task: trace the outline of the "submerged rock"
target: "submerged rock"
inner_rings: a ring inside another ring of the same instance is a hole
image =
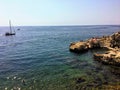
[[[101,54],[99,54],[95,53],[94,55],[94,59],[101,62],[105,64],[116,65],[116,66],[120,66],[120,32],[116,32],[118,33],[114,33],[113,35],[108,36],[104,36],[100,38],[92,38],[85,41],[83,41],[71,43],[69,49],[70,51],[78,53],[78,52],[82,52],[92,49],[99,48],[102,49],[100,48],[105,48],[109,51],[108,52]]]
[[[82,83],[86,81],[85,79],[80,77],[81,78],[77,78],[76,83],[77,84]]]
[[[26,85],[26,81],[24,79],[20,81],[23,83],[21,84]]]

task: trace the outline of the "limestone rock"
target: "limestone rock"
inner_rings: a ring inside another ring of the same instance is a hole
[[[116,47],[120,48],[120,32],[114,34],[110,37],[112,38],[111,43],[111,47],[114,47],[112,48]]]
[[[109,51],[103,54],[94,54],[94,59],[101,62],[105,64],[109,64],[113,65],[120,66],[120,32],[116,32],[118,33],[114,33],[113,35],[108,36],[104,36],[100,38],[92,38],[85,41],[75,42],[70,44],[70,48],[69,46],[70,51],[75,52],[81,52],[96,48],[107,48]]]
[[[77,42],[75,43],[71,43],[70,47],[70,51],[72,51],[76,52],[88,50],[88,44],[85,42]]]
[[[109,51],[104,54],[94,54],[94,59],[105,64],[113,65],[120,66],[120,52],[118,51]]]

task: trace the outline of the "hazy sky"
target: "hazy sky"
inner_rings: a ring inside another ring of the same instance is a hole
[[[112,24],[120,24],[120,0],[0,0],[0,26],[4,25],[8,25],[8,20],[11,19],[12,23],[12,24],[17,25],[42,25],[40,26],[45,25],[86,25],[93,24],[91,25]]]

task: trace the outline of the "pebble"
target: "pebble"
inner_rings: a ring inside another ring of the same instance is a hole
[[[20,90],[22,89],[18,87],[18,90]]]
[[[20,77],[17,79],[20,80],[22,78]]]
[[[13,78],[16,79],[16,77]]]
[[[5,87],[5,90],[7,90],[7,87]]]
[[[7,79],[10,79],[10,77],[7,77]]]

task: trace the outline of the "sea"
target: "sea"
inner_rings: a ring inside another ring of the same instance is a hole
[[[93,54],[96,53],[101,53],[105,51],[103,50],[98,50],[100,49],[92,50],[91,50],[85,53],[74,53],[69,51],[69,47],[71,42],[75,42],[83,40],[86,40],[92,37],[101,37],[111,35],[116,32],[120,31],[120,25],[85,25],[83,26],[15,26],[11,28],[15,30],[16,34],[17,35],[9,36],[5,36],[4,34],[9,31],[9,27],[5,26],[0,26],[0,90],[87,90],[91,90],[90,88],[92,88],[92,90],[95,90],[94,88],[100,88],[107,85],[120,85],[120,78],[117,72],[120,72],[120,68],[118,67],[108,65],[104,65],[99,62],[95,61],[93,58]]]

